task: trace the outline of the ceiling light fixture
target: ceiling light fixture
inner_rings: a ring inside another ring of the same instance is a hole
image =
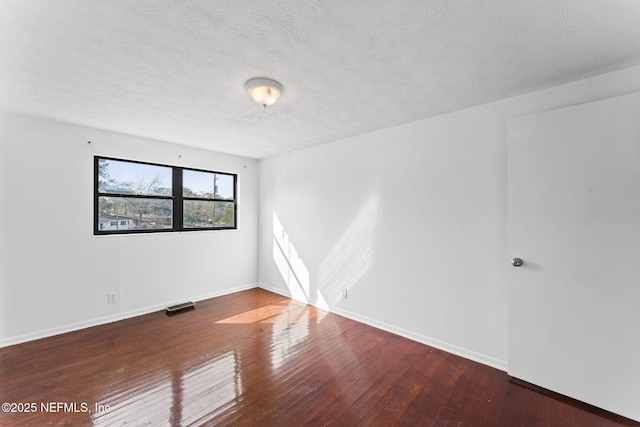
[[[254,101],[265,108],[269,105],[273,105],[278,100],[284,89],[280,83],[274,80],[266,78],[252,78],[245,83],[245,88]]]

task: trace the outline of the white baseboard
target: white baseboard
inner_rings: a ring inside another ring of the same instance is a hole
[[[292,298],[291,294],[287,291],[265,284],[261,283],[257,283],[257,287],[288,298]],[[314,305],[315,307],[315,304],[311,304]]]
[[[125,312],[71,324],[23,335],[0,340],[0,348],[70,332],[114,322],[154,312],[169,306],[189,300],[196,302],[259,287],[268,291],[290,298],[292,297],[288,291],[262,283],[256,283],[200,295],[182,298],[178,301],[169,301]],[[329,311],[339,315],[368,325],[412,340],[495,368],[503,371],[507,371],[507,362],[458,346],[439,340],[393,325],[337,307],[329,307]],[[312,305],[318,307],[317,301],[308,301]]]
[[[168,301],[137,309],[75,323],[32,333],[4,339],[0,340],[0,348],[23,343],[62,334],[118,321],[147,314],[161,310],[169,306],[187,301],[187,300],[196,302],[259,287],[257,283],[237,287],[200,295],[181,298],[180,300]]]
[[[406,338],[447,352],[506,372],[507,370],[507,362],[490,356],[433,338],[396,326],[386,323],[337,307],[330,307],[329,311],[339,315],[365,324]],[[283,296],[291,298],[290,292],[259,282],[258,287]],[[315,307],[319,307],[317,303],[313,301],[307,302]]]

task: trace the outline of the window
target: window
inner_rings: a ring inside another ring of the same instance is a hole
[[[167,231],[187,231],[237,228],[237,204],[236,191],[237,175],[221,172],[201,170],[95,156],[95,193],[94,234],[113,234]]]
[[[235,179],[234,175],[184,169],[182,177],[183,181],[182,189],[183,203],[183,227],[188,228],[226,228],[233,227],[235,215],[235,201]]]

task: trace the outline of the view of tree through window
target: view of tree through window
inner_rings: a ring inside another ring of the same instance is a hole
[[[189,170],[183,170],[183,227],[228,227],[233,225],[234,211],[234,179],[233,175]],[[222,201],[222,199],[231,201]]]
[[[167,167],[107,159],[99,159],[98,190],[100,194],[113,194],[114,196],[101,195],[98,199],[99,223],[99,231],[147,229],[171,229],[173,216],[172,201],[172,169]],[[110,225],[114,220],[116,225]]]
[[[197,170],[138,162],[96,157],[96,201],[95,234],[112,234],[151,231],[175,231],[205,229],[236,228],[236,175],[218,172]]]

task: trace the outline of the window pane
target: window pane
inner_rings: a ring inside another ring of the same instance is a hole
[[[183,226],[186,228],[202,228],[225,227],[233,227],[235,223],[234,218],[234,206],[233,202],[218,202],[199,200],[185,200],[183,206]]]
[[[188,197],[195,197],[225,199],[233,200],[234,192],[233,179],[232,175],[203,172],[201,171],[183,170],[183,196]]]
[[[217,227],[235,227],[235,219],[234,202],[215,202],[215,213],[214,211],[215,225]]]
[[[185,200],[183,204],[183,226],[186,228],[202,228],[213,227],[214,209],[214,202],[195,200]]]
[[[170,229],[172,226],[172,201],[170,200],[139,198],[117,197],[104,197],[100,196],[98,203],[99,214],[98,217],[98,227],[99,231],[121,230],[164,229]]]
[[[217,194],[217,198],[230,200],[234,199],[234,175],[216,174]]]
[[[205,172],[189,170],[183,170],[183,196],[188,197],[192,197],[215,198],[214,194],[215,192],[215,174]]]
[[[128,194],[145,195],[163,195],[170,196],[172,193],[172,167],[167,167],[107,159],[99,159],[98,184],[100,193]]]

